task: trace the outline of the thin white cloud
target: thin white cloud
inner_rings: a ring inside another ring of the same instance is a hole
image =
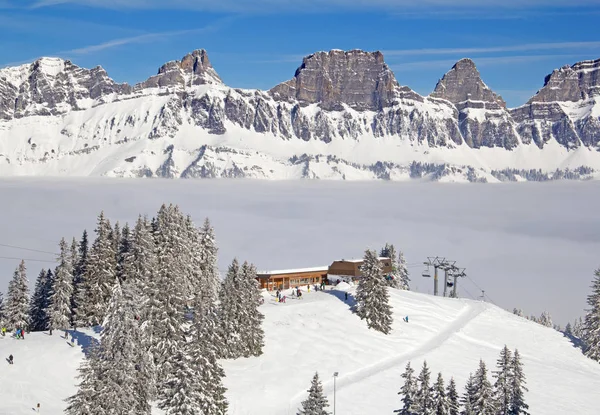
[[[457,55],[484,54],[493,53],[520,52],[556,50],[591,49],[600,49],[600,41],[584,41],[580,42],[566,42],[544,43],[529,43],[525,44],[489,47],[453,48],[428,48],[414,49],[386,50],[382,51],[386,57],[395,56],[410,56]]]
[[[509,56],[487,57],[473,58],[473,60],[478,67],[489,65],[500,65],[526,63],[559,58],[572,58],[579,55],[565,54],[561,54],[559,55],[521,55]],[[420,71],[426,69],[437,68],[435,69],[444,68],[450,69],[457,61],[456,59],[446,59],[444,60],[430,60],[410,62],[392,65],[390,65],[391,69],[395,71]]]
[[[235,12],[272,13],[279,11],[315,12],[324,11],[357,10],[386,10],[390,11],[399,10],[404,12],[408,9],[416,11],[435,9],[453,10],[458,9],[492,9],[496,8],[509,9],[523,9],[535,7],[548,7],[548,0],[421,0],[417,1],[413,0],[306,0],[302,1],[292,0],[221,0],[216,2],[212,0],[37,0],[32,4],[32,8],[46,7],[69,3],[92,7],[118,9],[176,9]],[[552,7],[594,6],[598,4],[598,0],[554,0]]]
[[[156,40],[179,36],[209,32],[216,30],[226,23],[231,21],[236,18],[232,16],[227,18],[221,19],[210,25],[200,28],[174,31],[149,33],[133,36],[115,39],[101,43],[59,52],[58,55],[83,55],[100,51],[126,45],[133,44],[147,43]]]

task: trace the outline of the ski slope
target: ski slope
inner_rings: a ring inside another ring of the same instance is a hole
[[[589,415],[597,413],[600,406],[600,395],[592,392],[600,389],[600,364],[587,359],[560,333],[508,313],[490,304],[471,300],[442,298],[417,293],[390,290],[395,321],[391,335],[387,336],[367,329],[365,323],[352,314],[341,290],[311,291],[300,300],[289,298],[286,304],[276,303],[270,295],[262,308],[265,316],[266,345],[262,357],[223,362],[227,377],[224,381],[227,388],[231,415],[293,415],[304,398],[314,372],[319,371],[331,404],[333,400],[333,372],[340,372],[336,384],[336,411],[342,415],[389,414],[399,406],[398,390],[401,386],[401,375],[407,362],[411,361],[417,372],[426,358],[435,379],[440,370],[447,381],[454,376],[461,391],[470,372],[475,370],[481,357],[492,370],[500,350],[505,344],[512,349],[518,348],[522,356],[529,389],[526,396],[532,415]],[[23,340],[0,338],[0,355],[4,358],[13,353],[15,362],[12,366],[3,360],[0,372],[0,415],[30,414],[39,401],[42,414],[60,414],[66,405],[64,399],[76,391],[76,370],[83,355],[82,350],[97,334],[87,331],[77,334],[74,348],[60,334],[32,333]],[[355,288],[349,288],[349,304]],[[409,324],[402,320],[408,314]]]

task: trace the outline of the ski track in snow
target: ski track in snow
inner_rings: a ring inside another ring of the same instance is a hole
[[[343,376],[338,377],[336,381],[336,391],[339,391],[349,386],[362,381],[392,368],[405,365],[409,361],[421,357],[431,352],[440,347],[454,335],[458,334],[465,327],[482,313],[487,310],[489,306],[485,303],[469,303],[463,302],[465,306],[456,319],[432,338],[420,346],[412,350],[396,355],[355,371]],[[306,398],[306,390],[303,390],[295,395],[290,401],[290,407],[298,407],[301,401]],[[333,380],[323,382],[323,390],[326,396],[333,393]]]

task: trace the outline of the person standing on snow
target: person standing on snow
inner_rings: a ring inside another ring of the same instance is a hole
[[[345,292],[345,301],[349,300],[348,299],[348,294],[349,293]]]
[[[9,357],[9,364],[13,365],[11,364],[15,363],[13,361],[13,357],[12,353]]]

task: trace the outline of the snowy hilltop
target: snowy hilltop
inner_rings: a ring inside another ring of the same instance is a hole
[[[42,58],[30,64],[0,69],[0,175],[107,176],[119,177],[308,179],[385,180],[423,179],[449,181],[483,181],[581,179],[595,178],[600,167],[600,105],[598,101],[600,60],[580,62],[551,72],[539,92],[520,108],[508,109],[503,99],[485,84],[471,59],[461,59],[443,76],[430,96],[422,96],[399,83],[379,52],[343,51],[318,52],[304,58],[293,78],[266,91],[233,89],[223,83],[204,50],[197,50],[176,61],[165,63],[154,77],[133,86],[114,82],[102,68],[84,69],[59,58]]]

